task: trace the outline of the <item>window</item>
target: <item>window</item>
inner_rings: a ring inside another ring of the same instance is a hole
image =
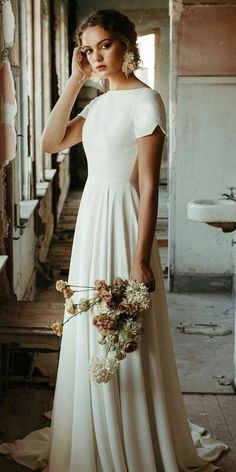
[[[41,137],[45,121],[49,114],[51,105],[50,100],[50,84],[49,11],[48,1],[37,2],[25,0],[20,2],[14,2],[14,12],[16,20],[18,34],[16,36],[15,44],[18,45],[19,53],[19,65],[14,66],[13,71],[14,75],[18,110],[17,120],[16,124],[18,141],[17,144],[17,164],[16,162],[19,190],[19,200],[25,200],[35,198],[35,188],[36,182],[45,181],[45,168],[51,168],[51,156],[43,152],[41,146]]]
[[[18,1],[12,0],[16,26],[15,42],[12,54],[12,67],[14,76],[18,111],[16,123],[17,135],[16,178],[16,190],[19,195],[18,200],[34,199],[36,194],[36,183],[45,181],[45,172],[52,168],[52,162],[51,154],[43,152],[41,145],[41,136],[51,110],[51,71],[52,65],[51,54],[55,55],[58,90],[60,94],[68,77],[67,15],[65,5],[59,2],[26,0]],[[55,50],[51,51],[52,35],[55,35]],[[51,17],[55,18],[55,29],[51,27]]]
[[[135,73],[135,75],[152,88],[155,89],[157,85],[156,82],[156,64],[158,56],[158,32],[153,32],[148,34],[139,35],[137,41],[139,46],[140,54],[142,62],[141,64],[142,68],[137,70]]]

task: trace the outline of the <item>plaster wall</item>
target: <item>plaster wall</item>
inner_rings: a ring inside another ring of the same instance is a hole
[[[204,76],[202,75],[212,76],[216,75],[232,76],[236,74],[236,44],[235,40],[236,22],[236,6],[222,5],[215,7],[206,5],[204,8],[192,6],[184,10],[178,28],[178,75],[191,76]]]
[[[50,243],[53,234],[54,224],[52,210],[52,186],[51,182],[43,182],[38,184],[37,185],[37,194],[39,201],[36,218],[36,232],[37,240],[36,257],[39,262],[44,262],[46,261]]]
[[[59,198],[58,196],[57,211],[57,221],[58,223],[65,201],[69,190],[70,182],[70,169],[69,152],[65,151],[60,153],[59,154],[57,159],[58,163],[58,185],[60,193]]]
[[[224,82],[219,78],[212,77],[186,78],[178,78],[177,97],[177,107],[178,111],[176,133],[176,152],[179,157],[176,161],[176,212],[175,219],[176,223],[175,240],[175,269],[177,273],[232,273],[234,268],[233,257],[233,249],[231,245],[232,233],[224,233],[219,229],[203,224],[187,220],[187,202],[192,199],[203,198],[215,198],[228,191],[227,187],[235,186],[235,156],[236,140],[235,133],[236,111],[236,78],[226,78]]]
[[[148,10],[153,8],[164,9],[168,10],[169,6],[169,0],[144,0],[132,0],[132,3],[128,0],[103,0],[98,2],[97,0],[90,0],[87,2],[77,2],[77,11],[81,17],[85,17],[89,13],[96,10],[101,9],[129,10],[132,8],[132,10],[139,10],[143,9]]]
[[[236,186],[235,175],[235,158],[236,138],[235,133],[236,111],[236,82],[232,59],[235,54],[234,27],[236,15],[236,7],[226,5],[227,2],[214,2],[219,4],[209,5],[199,4],[195,6],[187,6],[180,0],[173,0],[173,9],[171,21],[171,49],[170,130],[170,157],[169,180],[170,184],[169,219],[169,253],[171,286],[178,287],[178,281],[182,277],[185,285],[182,289],[197,287],[202,280],[210,281],[212,277],[218,278],[217,289],[225,287],[225,279],[231,280],[234,269],[233,254],[231,242],[235,233],[224,233],[219,229],[204,224],[192,222],[187,219],[187,201],[198,198],[218,197],[223,193],[228,191],[227,187]]]
[[[32,299],[34,295],[35,289],[35,252],[36,238],[34,230],[34,215],[33,212],[28,220],[26,226],[22,235],[19,240],[15,241],[14,248],[14,256],[17,261],[17,264],[15,264],[14,277],[14,290],[17,300],[21,300],[25,298]]]

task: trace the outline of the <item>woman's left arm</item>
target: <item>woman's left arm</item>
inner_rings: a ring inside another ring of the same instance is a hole
[[[130,274],[130,278],[139,282],[143,282],[149,286],[151,291],[155,291],[155,279],[150,264],[151,253],[155,230],[157,216],[158,200],[158,189],[161,158],[165,135],[159,125],[152,134],[138,139],[138,164],[139,186],[140,200],[138,214],[138,238],[132,268]]]

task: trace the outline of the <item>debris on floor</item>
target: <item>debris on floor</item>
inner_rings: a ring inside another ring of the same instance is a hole
[[[227,378],[226,379],[224,375],[219,375],[215,376],[215,375],[211,377],[218,379],[217,380],[217,381],[219,384],[220,385],[227,386],[232,385],[233,381],[232,379]]]
[[[219,325],[215,323],[212,322],[202,323],[182,322],[181,321],[177,327],[177,329],[186,334],[192,334],[216,336],[220,336],[227,335],[232,333],[231,329],[223,325]]]

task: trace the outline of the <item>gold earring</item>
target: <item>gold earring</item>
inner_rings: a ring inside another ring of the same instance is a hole
[[[123,57],[122,70],[122,72],[126,75],[127,79],[129,75],[137,69],[137,65],[134,58],[134,53],[131,51],[126,51]]]

